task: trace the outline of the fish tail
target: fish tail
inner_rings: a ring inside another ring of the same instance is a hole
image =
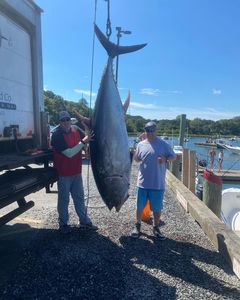
[[[121,54],[123,54],[133,52],[141,49],[147,45],[147,43],[143,44],[128,46],[120,46],[109,41],[96,24],[95,25],[95,32],[99,40],[107,52],[109,56],[109,57],[113,58]]]

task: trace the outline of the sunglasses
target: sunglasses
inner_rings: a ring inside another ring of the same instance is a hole
[[[152,133],[156,131],[156,129],[154,128],[145,128],[145,131],[148,133]]]
[[[70,121],[70,118],[64,118],[60,120],[62,122],[66,122]]]

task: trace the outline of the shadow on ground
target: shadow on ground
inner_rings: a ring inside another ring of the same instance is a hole
[[[138,239],[134,240],[130,237],[121,237],[120,241],[130,262],[133,257],[137,264],[144,264],[148,268],[152,269],[152,268],[160,270],[169,275],[180,279],[195,286],[198,286],[222,296],[226,296],[232,299],[239,299],[240,295],[240,290],[234,288],[230,288],[224,285],[223,283],[202,270],[197,264],[202,263],[210,265],[217,265],[220,269],[224,269],[226,265],[223,260],[219,259],[216,260],[216,255],[221,256],[217,253],[201,247],[195,244],[168,239],[161,241],[157,240],[152,236],[145,235],[146,239]],[[225,272],[233,274],[229,267]]]
[[[5,226],[0,231],[0,298],[5,299],[142,299],[177,299],[174,281],[169,280],[170,276],[226,297],[233,299],[239,299],[239,291],[234,288],[225,287],[223,283],[204,272],[196,265],[196,261],[212,265],[216,253],[186,242],[181,242],[168,239],[162,242],[144,238],[136,240],[126,236],[120,237],[120,246],[98,232],[88,231],[82,231],[75,227],[69,233],[65,234],[53,229],[33,229],[27,225],[17,224],[13,226]],[[224,267],[219,264],[219,268]]]
[[[0,298],[7,299],[81,299],[132,299],[145,298],[175,299],[176,288],[164,283],[160,280],[137,268],[129,260],[129,256],[125,249],[118,246],[109,239],[95,232],[87,231],[82,231],[76,228],[71,230],[68,234],[61,233],[57,230],[43,229],[35,230],[27,228],[23,231],[23,225],[15,226],[15,231],[11,230],[9,231],[16,232],[19,228],[18,237],[18,241],[12,241],[13,235],[0,235],[1,242],[0,251],[0,255],[4,255],[4,259],[0,259],[0,264],[6,266],[0,270],[0,278],[5,278],[0,284]],[[20,242],[26,238],[32,241],[27,244]],[[26,236],[27,231],[29,236]]]

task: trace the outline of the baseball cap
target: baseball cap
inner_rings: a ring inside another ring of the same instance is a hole
[[[61,111],[59,114],[59,119],[60,121],[65,118],[69,118],[70,120],[70,116],[68,112],[66,111]]]
[[[144,128],[145,129],[149,128],[154,129],[156,129],[156,123],[152,121],[151,121],[147,123],[146,124]]]

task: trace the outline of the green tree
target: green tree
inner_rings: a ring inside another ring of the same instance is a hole
[[[221,135],[227,135],[240,136],[240,116],[230,119],[224,119],[216,121],[197,118],[190,120],[186,119],[186,128],[188,128],[188,135],[204,135],[214,137]],[[45,109],[49,114],[50,118],[50,124],[54,125],[58,124],[58,115],[60,110],[68,110],[72,117],[77,117],[75,111],[79,112],[84,116],[88,117],[92,115],[92,109],[90,109],[87,100],[84,98],[80,98],[78,102],[70,101],[66,100],[61,96],[55,94],[51,91],[44,91],[44,95]],[[172,134],[177,135],[179,134],[180,122],[180,115],[172,120],[165,119],[159,120],[154,120],[157,124],[157,129],[159,136],[166,132],[167,136]],[[128,132],[137,134],[144,131],[144,125],[150,120],[144,118],[140,116],[134,116],[126,115],[125,119]],[[80,122],[78,125],[81,126]]]

